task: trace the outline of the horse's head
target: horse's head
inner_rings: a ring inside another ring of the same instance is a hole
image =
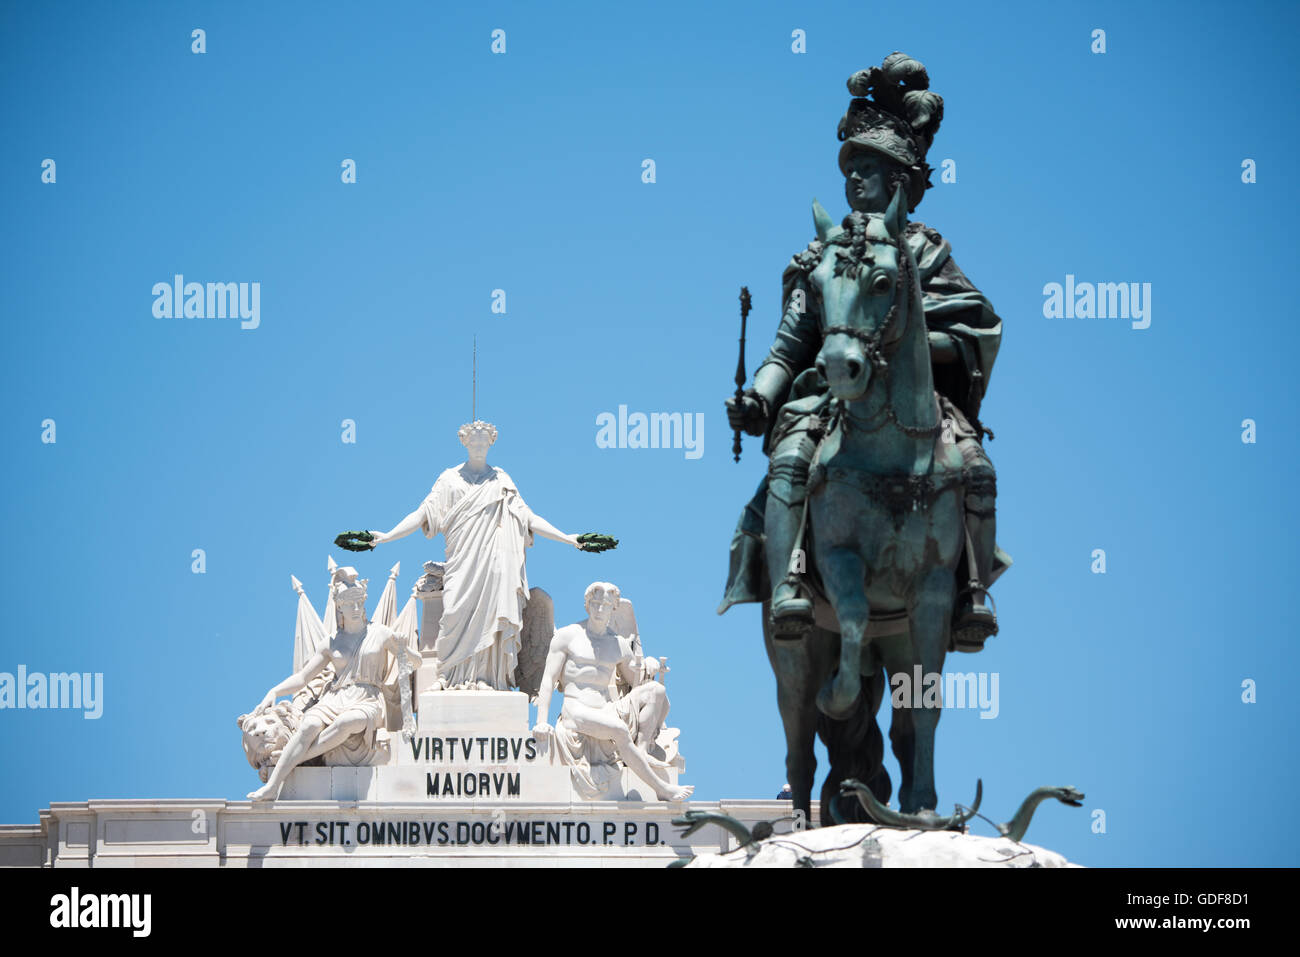
[[[908,308],[912,285],[908,280],[904,231],[907,219],[907,204],[903,192],[897,188],[885,214],[851,214],[843,229],[834,230],[820,207],[815,207],[819,238],[826,244],[821,262],[810,275],[821,300],[824,342],[815,364],[836,398],[849,401],[863,397],[871,386],[873,373],[883,368],[905,332],[906,319],[899,312]]]

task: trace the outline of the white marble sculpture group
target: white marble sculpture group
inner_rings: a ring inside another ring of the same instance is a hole
[[[554,747],[562,763],[572,768],[574,786],[584,798],[595,799],[607,794],[611,780],[621,774],[620,761],[651,786],[662,801],[682,800],[693,792],[693,786],[675,786],[659,774],[673,765],[676,731],[662,728],[669,706],[664,684],[654,680],[667,672],[665,663],[642,655],[632,607],[613,583],[595,582],[585,592],[587,619],[558,629],[551,641],[537,701],[538,718],[533,737]],[[561,712],[554,728],[547,723],[551,696],[558,683],[564,696]]]
[[[480,698],[486,692],[534,697],[539,710],[531,735],[548,762],[568,767],[575,797],[589,800],[624,796],[628,771],[661,801],[684,800],[694,789],[675,782],[683,763],[677,748],[678,730],[664,727],[669,705],[664,682],[668,669],[663,660],[644,656],[632,606],[610,582],[594,582],[584,595],[588,618],[555,631],[550,595],[528,585],[524,554],[537,535],[581,548],[578,537],[561,532],[529,508],[505,470],[486,465],[487,449],[496,441],[497,428],[477,419],[458,430],[468,461],[443,471],[422,503],[388,532],[370,532],[374,546],[422,530],[428,538],[444,535],[446,562],[429,562],[400,613],[395,598],[400,565],[393,566],[373,617],[367,616],[367,580],[329,558],[329,591],[324,615],[319,617],[296,577],[291,580],[299,597],[292,674],[271,689],[253,711],[238,718],[246,756],[265,784],[248,795],[251,800],[277,799],[292,771],[301,766],[382,767],[396,761],[397,731],[410,742],[419,704],[446,695],[436,705],[438,715],[455,714],[457,702]],[[564,698],[555,727],[548,723],[551,696],[558,686]],[[439,731],[421,720],[420,734]]]

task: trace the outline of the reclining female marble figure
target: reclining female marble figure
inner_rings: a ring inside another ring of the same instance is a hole
[[[419,667],[421,657],[386,625],[366,621],[366,579],[359,579],[353,567],[336,568],[331,585],[338,626],[327,647],[314,654],[299,671],[272,688],[244,723],[255,722],[282,695],[295,693],[331,665],[335,674],[316,702],[304,712],[301,721],[283,749],[264,786],[248,794],[250,800],[275,800],[290,772],[305,761],[341,748],[372,749],[377,730],[385,726],[384,680],[390,671],[391,658],[406,653],[414,670]]]
[[[660,801],[682,801],[693,793],[693,786],[674,786],[660,775],[665,763],[651,757],[637,739],[638,727],[662,722],[668,704],[660,683],[646,680],[646,668],[639,666],[631,637],[618,634],[612,625],[612,617],[620,602],[619,589],[611,583],[594,582],[585,593],[587,619],[559,629],[551,643],[537,700],[538,718],[532,734],[542,746],[553,745],[561,762],[571,767],[575,787],[587,798],[603,797],[622,772],[618,759],[653,789]],[[564,696],[561,712],[554,729],[547,723],[551,696],[558,683]],[[615,700],[610,693],[616,675],[633,688],[647,688],[646,692],[627,694]]]

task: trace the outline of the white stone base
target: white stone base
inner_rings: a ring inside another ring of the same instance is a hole
[[[777,801],[694,802],[679,804],[601,801],[576,804],[523,804],[507,807],[458,801],[437,806],[343,801],[275,802],[165,800],[161,801],[97,801],[51,805],[36,826],[0,826],[0,867],[274,867],[279,866],[420,867],[663,867],[681,857],[723,852],[735,843],[728,834],[711,824],[684,841],[670,821],[688,809],[722,811],[749,824],[789,816],[790,803]]]
[[[524,804],[508,807],[460,802],[431,807],[371,802],[164,801],[97,801],[52,805],[34,826],[0,825],[0,867],[282,867],[305,866],[392,867],[663,867],[681,858],[694,858],[688,866],[703,867],[1076,867],[1054,851],[1001,838],[942,831],[917,831],[850,825],[792,832],[790,803],[782,801],[734,801],[685,803],[585,802],[576,805]],[[685,840],[671,821],[687,810],[724,812],[749,827],[760,821],[774,822],[776,835],[756,845],[739,848],[734,837],[710,823]]]
[[[817,829],[787,835],[721,854],[703,854],[690,863],[690,867],[795,867],[906,868],[925,867],[991,868],[1076,867],[1059,854],[1034,845],[1014,842],[1004,837],[988,837],[953,831],[932,831],[886,828],[863,824],[851,824]]]
[[[430,691],[419,694],[417,701],[417,727],[423,733],[505,735],[526,733],[530,730],[528,695],[517,691]]]

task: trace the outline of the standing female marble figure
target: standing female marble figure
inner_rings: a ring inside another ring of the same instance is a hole
[[[389,532],[371,532],[373,545],[395,540],[421,529],[428,538],[444,534],[447,558],[444,582],[444,603],[436,646],[439,670],[453,689],[508,690],[514,683],[523,626],[523,610],[529,593],[524,554],[535,534],[581,548],[577,536],[561,532],[528,508],[506,471],[486,464],[487,449],[497,440],[496,426],[477,420],[461,427],[458,433],[469,454],[466,463],[443,471],[422,503]]]
[[[390,627],[366,620],[366,579],[358,579],[354,568],[337,568],[331,585],[339,627],[328,646],[311,657],[301,669],[270,690],[250,716],[255,717],[272,706],[279,696],[296,692],[331,664],[335,675],[316,702],[305,713],[301,724],[288,742],[264,786],[248,795],[249,800],[273,800],[278,796],[288,773],[305,761],[339,748],[369,751],[373,746],[376,731],[385,726],[384,680],[390,669],[390,655],[408,654],[415,669],[420,665],[419,655],[400,641]]]

